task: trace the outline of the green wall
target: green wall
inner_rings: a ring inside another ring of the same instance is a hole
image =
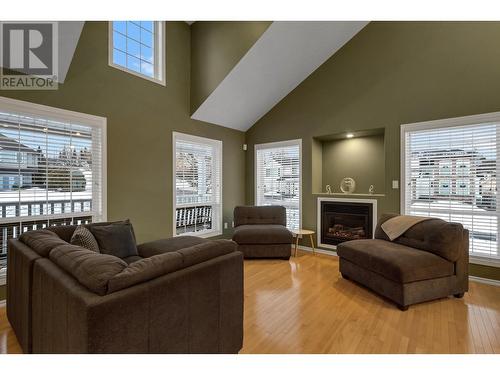
[[[385,192],[385,186],[384,175],[385,177],[384,139],[383,135],[338,140],[323,142],[322,147],[322,182],[320,191],[313,190],[313,192],[324,192],[326,183],[331,185],[332,192],[341,193],[340,184],[343,178],[350,177],[354,179],[356,183],[355,193],[361,193],[368,194],[369,186],[374,184],[375,192]]]
[[[391,189],[391,180],[400,180],[400,125],[406,123],[499,111],[500,68],[500,22],[372,22],[303,82],[251,128],[246,135],[248,146],[246,157],[246,202],[251,205],[254,196],[253,155],[253,144],[299,138],[303,138],[303,182],[302,189],[303,227],[316,230],[316,196],[312,194],[312,173],[318,174],[312,162],[313,137],[350,131],[380,128],[385,128],[385,197],[378,199],[378,212],[399,212],[399,190]],[[470,269],[477,276],[485,275],[485,267],[475,266]],[[500,279],[500,268],[487,275]],[[359,158],[358,163],[365,163],[367,158]]]
[[[191,25],[191,49],[192,53],[191,66],[191,114],[195,111],[216,88],[239,61],[259,38],[272,22],[260,21],[231,21],[227,22],[215,21],[198,21]]]
[[[107,117],[107,149],[108,165],[107,180],[108,220],[131,218],[139,242],[171,236],[173,224],[172,177],[172,132],[176,131],[223,140],[223,209],[224,221],[231,223],[233,206],[244,202],[244,153],[242,149],[245,133],[190,119],[189,103],[190,89],[190,27],[184,22],[168,22],[166,31],[167,81],[166,87],[132,75],[108,66],[108,22],[86,22],[72,63],[65,82],[57,91],[0,91],[0,95],[75,111]],[[231,235],[228,229],[224,235]]]

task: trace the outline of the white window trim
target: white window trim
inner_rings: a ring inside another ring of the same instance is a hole
[[[189,235],[204,238],[219,236],[223,234],[223,157],[223,141],[177,132],[172,132],[172,173],[173,187],[172,194],[173,198],[172,215],[173,220],[172,227],[172,236],[175,237]],[[196,233],[192,232],[177,234],[176,231],[176,210],[177,206],[176,193],[176,139],[182,139],[195,142],[212,144],[220,149],[220,156],[218,162],[218,166],[220,173],[220,202],[218,210],[219,221],[220,220],[218,228],[208,231],[202,231]]]
[[[159,70],[160,79],[139,73],[117,64],[113,63],[113,25],[112,21],[108,21],[108,62],[109,66],[130,74],[164,86],[166,86],[166,30],[165,21],[153,21],[158,29],[158,33],[154,39],[154,45],[155,55],[154,68]]]
[[[101,195],[101,201],[102,207],[101,218],[102,222],[107,220],[107,144],[107,118],[52,107],[23,101],[2,97],[0,95],[0,109],[18,114],[25,115],[29,117],[39,117],[55,121],[81,123],[87,126],[95,127],[101,130],[102,157]],[[56,215],[40,215],[45,219],[58,218],[65,217],[57,213]],[[18,218],[10,218],[1,222],[15,222],[20,220]],[[72,213],[65,216],[72,217],[77,215]],[[31,216],[31,218],[36,219],[36,216]]]
[[[107,221],[107,144],[107,119],[102,117],[66,110],[48,106],[12,99],[0,96],[0,110],[4,110],[10,112],[31,117],[41,117],[41,118],[55,121],[79,123],[89,126],[99,128],[101,132],[101,137],[102,153],[101,157],[102,161],[101,167],[102,171],[101,176],[101,200],[102,210],[100,214],[101,221]],[[63,215],[59,214],[32,216],[30,218],[35,220],[41,218],[50,220],[65,217],[72,217],[78,215],[72,214]],[[19,217],[2,219],[2,223],[23,221]],[[6,276],[0,275],[0,286],[6,284]]]
[[[257,151],[264,149],[284,147],[299,145],[299,167],[300,171],[299,178],[300,193],[299,198],[299,229],[302,229],[302,201],[303,189],[302,178],[303,174],[302,157],[302,139],[295,139],[291,140],[273,142],[257,144],[254,145],[254,204],[257,204],[258,200],[258,184],[257,161]]]
[[[400,156],[401,160],[400,169],[401,182],[400,203],[400,214],[406,214],[406,133],[408,132],[433,129],[481,124],[496,123],[500,123],[500,112],[489,113],[467,116],[445,119],[436,120],[414,123],[402,124],[400,132]],[[469,260],[470,263],[475,264],[486,265],[496,267],[500,267],[500,261],[485,257],[481,257],[476,255],[470,255]],[[500,163],[499,159],[496,163]]]

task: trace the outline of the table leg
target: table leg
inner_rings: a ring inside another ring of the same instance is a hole
[[[298,245],[299,240],[299,236],[297,233],[296,237],[295,250],[295,257],[297,257]]]
[[[313,236],[311,233],[310,238],[310,240],[313,252],[313,255],[315,255],[315,250]]]

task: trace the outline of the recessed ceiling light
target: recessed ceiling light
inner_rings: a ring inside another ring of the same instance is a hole
[[[348,138],[352,138],[355,136],[351,133],[347,133],[346,136]]]

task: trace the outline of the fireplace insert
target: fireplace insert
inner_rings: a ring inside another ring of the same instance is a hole
[[[372,219],[373,207],[371,203],[346,202],[324,201],[321,204],[321,243],[325,244],[336,245],[342,242],[351,240],[372,238],[373,234],[373,223]]]

